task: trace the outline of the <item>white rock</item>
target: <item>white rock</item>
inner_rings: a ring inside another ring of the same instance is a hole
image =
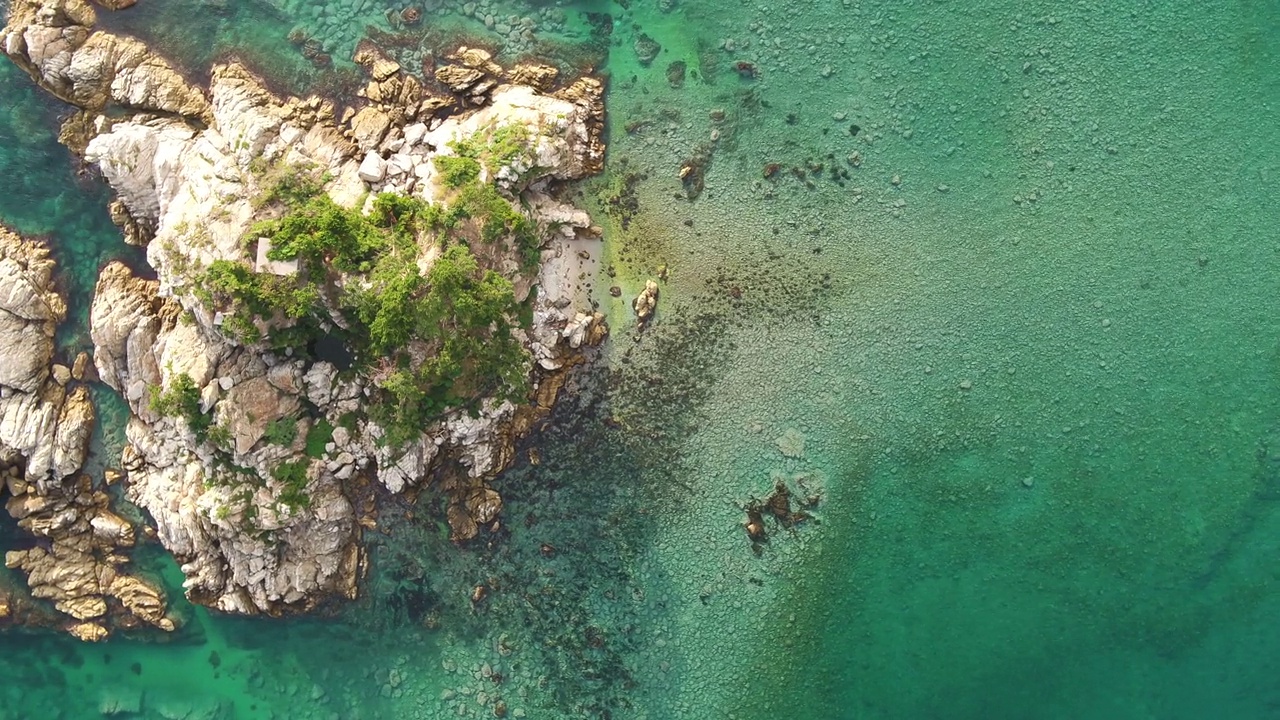
[[[382,181],[386,174],[386,163],[377,153],[370,151],[361,163],[358,170],[358,175],[361,180],[370,183],[377,183]]]

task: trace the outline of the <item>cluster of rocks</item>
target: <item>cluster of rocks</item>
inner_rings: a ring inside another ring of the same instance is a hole
[[[596,172],[604,160],[602,86],[588,77],[554,90],[559,75],[539,65],[503,70],[483,52],[463,49],[454,55],[454,81],[435,93],[374,48],[364,46],[356,60],[370,72],[366,106],[341,116],[328,100],[276,97],[239,64],[215,67],[208,92],[185,81],[169,64],[132,40],[94,28],[94,11],[82,0],[14,0],[8,26],[0,34],[4,50],[41,85],[80,109],[72,120],[85,160],[96,165],[118,196],[112,214],[134,243],[144,244],[157,280],[144,280],[117,262],[101,270],[90,314],[95,368],[102,381],[125,397],[131,411],[123,460],[127,496],[154,517],[158,538],[180,561],[189,598],[228,612],[278,613],[309,608],[327,596],[354,596],[362,570],[360,527],[376,526],[373,515],[356,511],[375,481],[396,494],[437,476],[454,538],[464,540],[498,521],[502,500],[488,482],[512,461],[514,441],[553,403],[566,369],[608,332],[582,279],[593,275],[599,252],[598,231],[585,213],[555,199],[555,184]],[[359,413],[376,390],[371,380],[333,365],[234,341],[219,330],[223,317],[198,299],[196,274],[214,260],[249,261],[242,243],[268,175],[306,166],[327,179],[325,190],[334,201],[349,208],[379,192],[410,194],[436,204],[446,197],[431,158],[452,152],[449,143],[506,123],[528,127],[529,146],[515,166],[485,172],[485,181],[496,183],[546,231],[539,268],[514,278],[519,301],[538,286],[531,329],[520,336],[534,359],[532,404],[485,401],[475,416],[457,412],[423,429],[420,438],[397,450],[382,445],[383,430]],[[187,418],[162,415],[151,398],[181,377],[193,383],[218,438],[192,431]],[[271,472],[285,462],[306,466],[305,503],[282,503],[283,485]],[[311,424],[322,422],[335,428],[320,458],[307,455],[304,445]],[[282,445],[265,437],[273,421],[298,420],[294,443]]]
[[[101,640],[112,626],[130,627],[145,624],[172,631],[163,593],[152,584],[129,573],[128,551],[135,543],[135,527],[111,510],[110,496],[79,472],[85,460],[95,416],[85,381],[89,373],[88,355],[81,354],[71,368],[53,363],[55,327],[65,318],[66,306],[53,285],[54,262],[47,249],[0,226],[0,482],[9,495],[5,510],[38,542],[27,548],[6,552],[5,566],[25,572],[32,597],[52,601],[56,610],[71,619],[60,624],[79,639]],[[7,603],[0,619],[12,615]]]
[[[362,40],[367,27],[372,26],[384,32],[411,33],[425,26],[439,26],[451,15],[464,20],[464,25],[474,23],[492,37],[504,56],[514,57],[531,53],[543,36],[562,34],[566,28],[566,14],[564,9],[554,6],[531,8],[513,3],[507,5],[489,0],[432,0],[390,7],[372,0],[355,0],[351,2],[315,4],[300,0],[269,0],[284,16],[297,19],[297,25],[290,31],[289,39],[301,48],[304,55],[319,67],[329,67],[334,56],[348,56]],[[409,47],[399,57],[406,65],[417,68],[432,57],[432,48]]]
[[[540,9],[505,7],[490,0],[471,1],[443,0],[442,8],[482,22],[486,29],[496,34],[503,46],[503,53],[509,55],[519,55],[531,52],[538,41],[538,33],[558,33],[563,31],[566,18],[564,10],[558,7],[551,6]],[[512,12],[518,9],[524,14]]]
[[[541,189],[550,180],[566,180],[600,172],[605,157],[600,139],[604,126],[603,87],[599,80],[585,76],[557,90],[560,72],[552,66],[528,63],[504,71],[486,50],[464,47],[447,57],[451,61],[435,69],[436,89],[428,88],[371,44],[365,42],[358,51],[355,60],[369,71],[372,79],[359,93],[371,103],[358,111],[348,109],[341,124],[349,126],[348,137],[364,154],[359,165],[359,178],[377,190],[440,197],[444,188],[432,187],[437,177],[432,157],[453,152],[450,144],[493,126],[515,124],[538,129],[524,162],[493,179],[507,189],[537,193],[532,199],[542,215],[561,223],[568,218],[571,228],[590,228],[589,217],[573,208],[552,203]],[[526,187],[514,188],[509,181],[535,167],[548,169]]]

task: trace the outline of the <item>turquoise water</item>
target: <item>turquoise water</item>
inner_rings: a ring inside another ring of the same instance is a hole
[[[374,566],[361,601],[320,617],[280,622],[223,618],[188,608],[185,630],[165,644],[138,637],[85,648],[56,636],[3,635],[4,717],[48,717],[40,703],[57,697],[66,717],[96,717],[103,696],[137,696],[151,717],[176,701],[219,706],[226,717],[492,717],[497,698],[530,717],[697,718],[1268,718],[1280,715],[1280,566],[1280,347],[1277,180],[1280,176],[1280,6],[1274,3],[820,2],[785,7],[681,0],[670,10],[639,1],[567,3],[563,41],[608,64],[611,149],[606,175],[583,185],[582,200],[603,225],[624,298],[601,297],[616,330],[602,361],[581,376],[550,427],[530,440],[542,462],[521,461],[501,481],[510,533],[490,545],[455,549],[440,530],[440,507],[389,508],[369,540]],[[0,217],[28,232],[50,233],[80,294],[101,259],[119,251],[100,187],[76,177],[39,95],[6,64],[0,70],[0,160],[20,191],[0,198]],[[335,76],[311,71],[282,35],[312,21],[248,1],[199,19],[219,41],[197,47],[163,31],[173,5],[156,1],[154,17],[122,14],[115,22],[166,37],[192,69],[252,37],[257,65],[286,87],[338,87]],[[812,519],[787,530],[766,519],[769,540],[754,550],[742,527],[746,506],[780,481],[817,501]],[[624,302],[666,266],[657,322],[636,334]],[[690,201],[677,173],[691,159],[706,167],[702,194]],[[441,12],[423,23],[484,33],[484,24]],[[663,47],[647,68],[632,49],[639,32]],[[500,589],[479,609],[466,596],[480,581]],[[611,41],[587,33],[603,24],[583,12],[613,14]],[[667,69],[682,60],[685,84],[672,88]],[[755,78],[741,76],[736,61],[754,63]]]

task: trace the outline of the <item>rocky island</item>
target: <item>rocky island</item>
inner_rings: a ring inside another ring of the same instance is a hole
[[[14,518],[53,544],[10,553],[6,564],[24,570],[36,595],[54,598],[74,634],[92,640],[108,634],[108,603],[131,619],[172,630],[159,589],[122,571],[136,529],[112,511],[98,480],[80,474],[94,417],[85,381],[92,374],[127,401],[130,413],[120,465],[125,497],[149,514],[157,539],[180,563],[189,599],[225,612],[280,614],[310,609],[330,597],[355,597],[363,566],[361,531],[375,526],[378,497],[424,491],[441,498],[452,539],[463,542],[501,521],[502,499],[489,482],[513,461],[514,444],[554,402],[567,370],[608,333],[586,283],[598,261],[599,229],[558,192],[563,183],[598,172],[603,162],[603,85],[591,76],[562,81],[556,67],[528,64],[503,69],[484,50],[460,48],[435,68],[434,77],[418,78],[366,42],[354,58],[369,74],[362,107],[341,109],[325,98],[280,98],[238,63],[214,67],[208,88],[198,87],[136,40],[96,29],[96,10],[83,0],[14,0],[2,38],[4,52],[49,92],[74,107],[61,139],[99,171],[116,195],[111,214],[129,242],[146,247],[147,268],[111,263],[100,272],[89,318],[94,353],[69,368],[51,365],[54,329],[64,314],[46,250],[11,234],[0,235],[0,449]],[[73,567],[90,581],[49,580]]]

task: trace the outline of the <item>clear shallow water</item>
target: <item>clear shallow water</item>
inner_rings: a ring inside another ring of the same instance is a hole
[[[646,4],[569,7],[616,14],[609,56],[613,132],[608,176],[584,186],[585,203],[611,199],[629,173],[640,210],[626,225],[597,206],[626,295],[668,265],[658,323],[634,343],[623,302],[604,298],[616,331],[606,360],[538,442],[542,464],[517,466],[502,483],[512,534],[489,547],[454,549],[444,541],[428,503],[372,538],[375,568],[363,601],[326,620],[260,622],[192,615],[187,634],[168,646],[125,641],[87,649],[59,639],[5,640],[11,677],[31,677],[4,707],[14,717],[31,717],[41,690],[63,699],[67,717],[93,716],[102,693],[122,688],[205,697],[236,717],[395,717],[488,716],[495,696],[535,717],[814,717],[1268,718],[1277,713],[1280,443],[1275,184],[1280,174],[1280,10],[1273,3],[1201,4],[822,3],[778,9],[685,0],[670,15]],[[57,193],[90,209],[3,207],[5,220],[72,228],[97,216],[100,231],[68,236],[67,247],[111,247],[101,195],[72,187],[62,160],[23,173],[34,198]],[[822,493],[816,521],[775,533],[757,556],[740,528],[743,504],[768,492],[777,473]],[[60,158],[33,92],[6,66],[1,130],[41,157]],[[697,201],[675,200],[680,165],[709,144],[713,128],[721,131]],[[631,49],[634,31],[650,34],[665,50],[645,69]],[[506,589],[475,613],[464,596],[482,578]],[[679,59],[691,70],[682,89],[670,88],[665,69]],[[799,457],[784,456],[776,439],[804,437]],[[734,61],[754,61],[759,78],[739,78]],[[501,684],[483,678],[484,662],[505,676]]]

